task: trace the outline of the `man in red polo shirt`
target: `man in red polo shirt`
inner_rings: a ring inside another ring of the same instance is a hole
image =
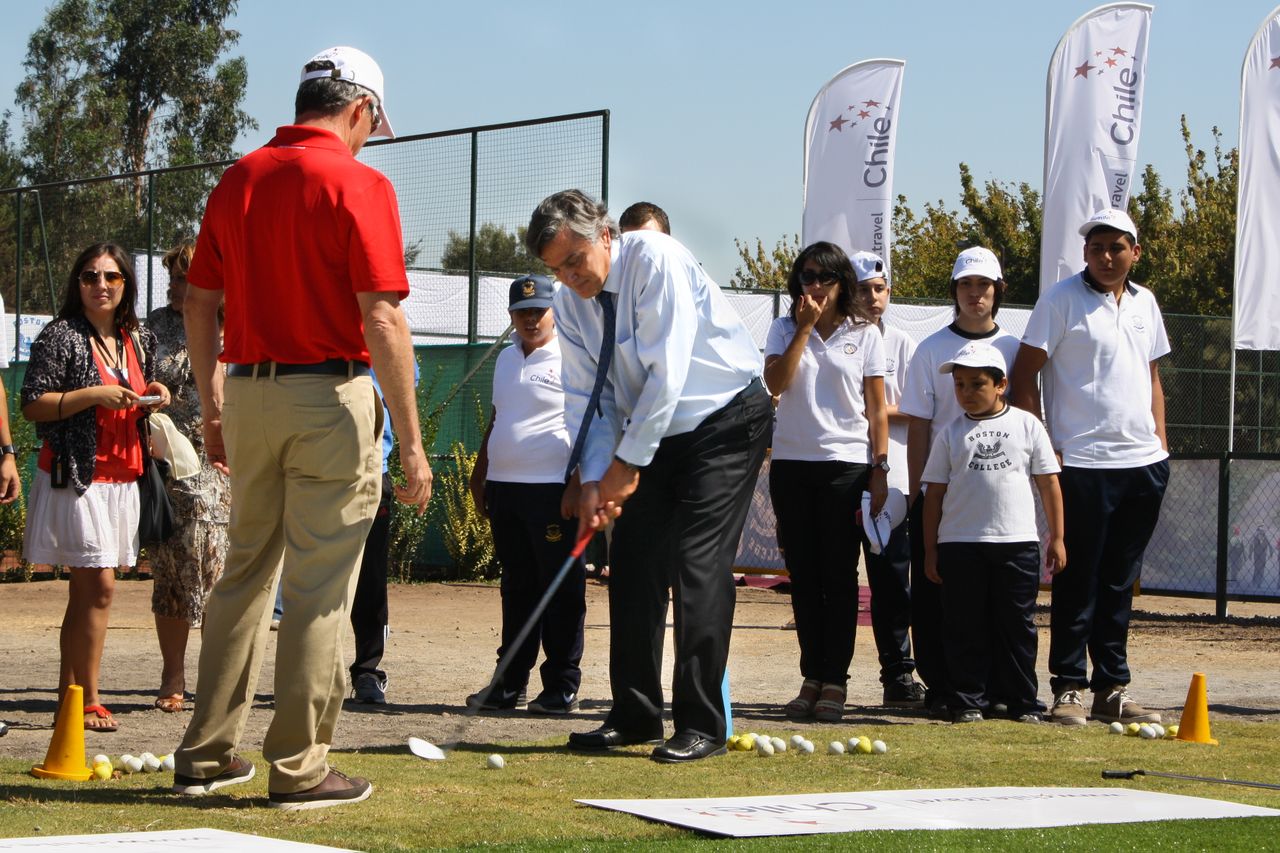
[[[210,197],[188,279],[191,285],[184,311],[191,363],[201,397],[206,448],[211,464],[231,474],[232,508],[226,569],[207,604],[195,712],[175,760],[174,791],[198,795],[252,779],[255,766],[233,752],[252,698],[272,607],[275,576],[280,571],[287,617],[278,632],[274,717],[263,742],[263,755],[271,764],[268,806],[285,809],[308,809],[364,800],[373,789],[367,780],[347,777],[328,766],[326,758],[346,689],[340,648],[357,565],[379,501],[381,478],[381,411],[368,373],[372,360],[399,439],[405,485],[396,489],[398,500],[424,508],[431,493],[431,475],[421,442],[413,382],[412,342],[398,301],[408,294],[396,198],[388,178],[354,159],[370,135],[393,136],[384,107],[382,71],[370,57],[352,47],[334,47],[315,56],[304,68],[296,98],[294,125],[281,127],[269,143],[229,168]],[[217,312],[225,296],[225,329],[220,353]]]

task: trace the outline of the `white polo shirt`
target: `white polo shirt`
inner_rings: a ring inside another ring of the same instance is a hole
[[[1110,292],[1098,292],[1078,274],[1059,282],[1041,295],[1027,323],[1022,342],[1042,350],[1049,356],[1041,375],[1046,418],[1053,444],[1067,466],[1113,469],[1143,467],[1168,457],[1154,429],[1150,363],[1171,352],[1160,310],[1152,291],[1130,282],[1119,304]]]
[[[905,388],[907,368],[917,347],[914,339],[900,329],[884,324],[882,319],[880,326],[885,347],[885,378],[884,382],[886,401],[890,406],[899,405]],[[889,420],[889,448],[888,457],[891,470],[887,477],[887,486],[897,488],[905,494],[909,484],[907,456],[907,423]]]
[[[1031,476],[1060,472],[1045,426],[1031,414],[1006,404],[1002,413],[977,420],[965,414],[949,423],[933,444],[922,478],[923,483],[947,484],[937,542],[1038,542]]]
[[[909,365],[903,395],[899,403],[899,411],[910,416],[931,420],[930,444],[935,440],[943,428],[963,413],[955,397],[953,376],[939,373],[939,366],[951,360],[966,346],[975,341],[983,341],[1001,352],[1008,367],[1012,367],[1019,345],[1019,338],[997,327],[989,332],[980,334],[961,333],[953,323],[933,333],[918,345]]]
[[[863,383],[867,376],[885,376],[884,344],[879,330],[869,323],[856,324],[847,319],[824,341],[815,329],[811,331],[792,381],[780,398],[773,438],[772,458],[776,460],[818,461],[842,461],[864,464],[870,463],[869,425],[865,415]],[[774,320],[769,330],[764,351],[766,357],[783,354],[796,334],[797,323],[789,317],[781,317]]]
[[[561,349],[558,337],[525,356],[520,341],[500,352],[495,364],[492,401],[495,409],[495,420],[487,444],[489,465],[486,479],[499,482],[524,483],[563,482],[572,442],[565,424],[565,400],[561,380]]]

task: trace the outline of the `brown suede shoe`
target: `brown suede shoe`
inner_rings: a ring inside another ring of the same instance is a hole
[[[269,793],[268,807],[284,810],[300,810],[321,808],[363,801],[372,794],[372,785],[365,779],[359,777],[351,778],[334,769],[330,769],[328,775],[317,785],[299,792],[283,794],[273,792]]]

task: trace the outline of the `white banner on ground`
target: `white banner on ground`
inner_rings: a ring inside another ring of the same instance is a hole
[[[722,836],[745,837],[837,833],[872,830],[965,829],[1008,829],[1171,820],[1264,816],[1280,816],[1280,811],[1223,801],[1118,788],[1057,788],[999,787],[861,792],[696,799],[581,800],[577,802]]]
[[[849,252],[860,250],[873,251],[890,264],[893,171],[899,104],[905,61],[894,59],[873,59],[856,63],[839,72],[820,90],[811,105],[806,121],[803,175],[804,184],[802,242],[805,246],[821,240],[831,241]]]
[[[47,836],[11,839],[0,839],[0,851],[13,850],[63,850],[78,853],[91,853],[98,850],[123,851],[127,853],[171,853],[177,849],[186,853],[221,853],[232,849],[240,853],[322,853],[331,853],[347,849],[277,839],[204,828],[197,829],[148,832],[110,833],[69,836]]]
[[[1096,211],[1105,207],[1125,210],[1137,169],[1137,156],[1145,80],[1148,39],[1152,5],[1124,2],[1101,6],[1084,15],[1065,33],[1050,61],[1047,84],[1042,240],[1040,285],[1043,289],[1083,268],[1082,240],[1076,230]]]
[[[1236,259],[1233,320],[1235,348],[1251,350],[1280,350],[1280,255],[1275,251],[1276,234],[1280,232],[1280,115],[1280,6],[1273,10],[1256,33],[1245,56],[1242,72]]]

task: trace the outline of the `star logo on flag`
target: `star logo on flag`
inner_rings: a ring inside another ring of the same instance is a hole
[[[1112,47],[1112,56],[1120,55],[1118,56],[1124,56],[1128,55],[1126,50],[1122,48],[1118,47]]]
[[[1268,70],[1275,69],[1280,69],[1280,55],[1271,60],[1271,63]]]
[[[1087,79],[1088,73],[1089,71],[1094,70],[1094,66],[1090,65],[1087,61],[1081,65],[1076,67],[1074,77],[1083,77]]]
[[[880,102],[873,100],[866,100],[862,102],[865,107],[873,107],[880,106]]]
[[[866,119],[872,114],[868,111],[864,110],[860,110],[858,113],[859,118]]]
[[[1108,58],[1103,62],[1109,67],[1114,67],[1119,63],[1113,58]]]
[[[829,122],[829,131],[834,130],[838,132],[842,132],[843,126],[849,122],[842,115]]]

